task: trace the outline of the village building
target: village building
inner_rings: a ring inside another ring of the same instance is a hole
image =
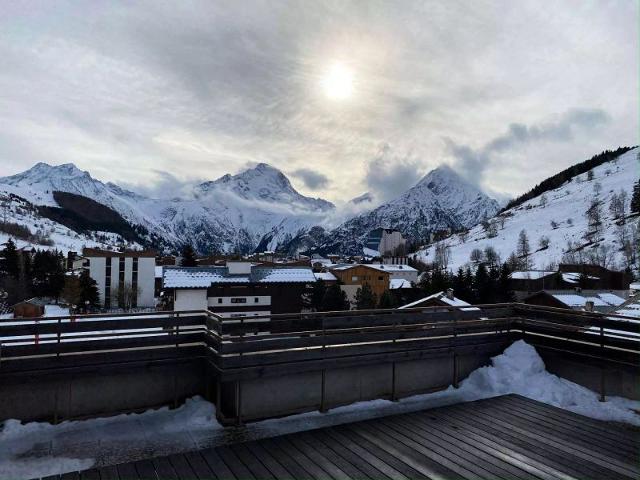
[[[368,257],[377,257],[387,255],[403,255],[406,247],[406,241],[399,230],[383,228],[378,228],[371,231],[366,239],[363,251],[364,255]]]
[[[544,306],[583,311],[593,311],[603,313],[611,313],[625,303],[625,299],[615,293],[608,291],[585,290],[581,291],[561,290],[548,290],[536,292],[523,300],[525,304]]]
[[[417,282],[418,274],[417,270],[407,265],[361,264],[346,264],[335,266],[329,270],[340,280],[342,290],[345,291],[350,302],[354,303],[357,290],[367,283],[379,298],[384,292],[393,288],[407,288],[413,283]]]
[[[228,261],[224,267],[165,267],[163,273],[163,287],[165,295],[170,296],[173,302],[173,309],[177,311],[202,310],[209,310],[225,318],[252,316],[264,316],[283,313],[299,313],[303,308],[303,295],[309,291],[316,279],[310,267],[269,266],[243,261]]]
[[[456,297],[455,297],[453,289],[446,289],[448,290],[435,293],[415,301],[399,307],[399,309],[405,309],[427,307],[459,307],[463,310],[479,310],[478,308],[473,306],[467,302]]]
[[[124,308],[127,302],[131,308],[147,308],[155,306],[155,266],[156,254],[152,251],[113,251],[89,248],[84,248],[83,255],[88,261],[89,276],[96,281],[101,306],[107,309],[112,308]]]

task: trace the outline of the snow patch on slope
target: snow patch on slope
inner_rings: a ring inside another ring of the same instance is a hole
[[[604,243],[614,246],[614,259],[617,264],[623,259],[616,238],[616,227],[609,211],[609,204],[613,193],[618,194],[622,188],[628,193],[627,202],[631,199],[633,185],[638,179],[640,168],[638,157],[640,149],[635,148],[613,160],[605,163],[593,169],[594,179],[587,182],[587,174],[580,175],[558,188],[545,193],[546,205],[542,205],[541,196],[532,199],[503,213],[505,217],[504,228],[498,225],[497,236],[493,238],[488,238],[482,226],[477,225],[471,229],[465,241],[458,234],[438,243],[446,243],[450,250],[450,260],[448,268],[454,271],[469,264],[472,250],[477,249],[483,250],[488,246],[493,246],[504,262],[515,249],[520,231],[524,229],[528,235],[532,251],[530,258],[536,269],[543,269],[551,263],[560,261],[569,241],[578,245],[586,243],[584,236],[588,228],[585,212],[594,196],[594,187],[597,182],[601,185],[601,191],[598,196],[602,202]],[[436,248],[434,243],[429,248],[416,252],[417,258],[427,263],[433,262]],[[547,249],[537,251],[540,236],[546,236],[551,240]],[[638,217],[628,222],[638,224]],[[556,229],[551,226],[552,220],[556,225]]]

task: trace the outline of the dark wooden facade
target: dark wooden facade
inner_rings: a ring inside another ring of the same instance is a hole
[[[220,306],[210,303],[209,310],[215,313],[251,311],[268,311],[273,314],[290,313],[300,313],[303,308],[303,295],[309,291],[310,285],[302,283],[258,283],[236,284],[229,283],[219,284],[212,284],[207,290],[207,297],[249,297],[248,303],[239,303],[232,306]],[[249,301],[253,298],[262,296],[271,296],[270,305],[257,305]]]

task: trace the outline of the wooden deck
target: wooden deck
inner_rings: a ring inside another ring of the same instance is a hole
[[[287,435],[103,468],[48,478],[75,479],[325,479],[542,479],[640,479],[640,429],[598,421],[514,395],[500,397]]]

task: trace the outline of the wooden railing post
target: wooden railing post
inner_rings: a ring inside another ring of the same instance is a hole
[[[599,402],[606,402],[605,381],[605,371],[604,360],[605,356],[604,347],[604,328],[600,325],[600,337],[601,357],[600,364],[601,364],[600,368],[601,372],[600,391],[600,395]]]
[[[398,401],[397,391],[396,378],[396,362],[392,360],[392,374],[391,397],[391,401],[396,402]],[[394,332],[397,336],[399,330],[398,327],[398,322],[394,322]],[[395,346],[397,338],[396,339],[395,335],[392,342]]]
[[[320,409],[319,411],[323,413],[327,411],[326,400],[326,367],[323,363],[323,367],[321,373],[321,388]],[[321,324],[322,342],[322,358],[324,362],[326,355],[326,337],[325,322],[325,318],[326,317],[322,316]]]

